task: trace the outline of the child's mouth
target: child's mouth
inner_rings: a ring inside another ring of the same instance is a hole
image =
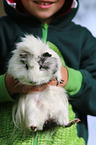
[[[52,4],[53,4],[53,2],[43,1],[32,1],[38,5],[44,6],[48,6]]]

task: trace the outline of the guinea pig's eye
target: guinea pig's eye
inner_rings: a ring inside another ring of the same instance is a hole
[[[52,55],[47,52],[45,53],[43,53],[42,56],[47,57],[51,57]]]
[[[22,59],[23,58],[27,58],[30,54],[31,53],[25,51],[21,53],[20,54],[20,58]]]
[[[29,68],[28,64],[25,64],[26,69],[28,70]]]

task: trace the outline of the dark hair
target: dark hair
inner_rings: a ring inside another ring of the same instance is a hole
[[[20,11],[22,11],[23,7],[21,0],[14,0],[14,1],[16,4],[16,9]]]

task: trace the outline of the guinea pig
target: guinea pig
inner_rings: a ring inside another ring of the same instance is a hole
[[[16,48],[13,52],[13,55],[9,61],[8,68],[8,72],[13,78],[18,80],[21,83],[27,85],[41,85],[45,83],[47,83],[55,77],[58,83],[62,83],[61,72],[60,72],[62,64],[60,60],[60,58],[56,52],[49,48],[48,44],[43,43],[41,39],[37,37],[37,38],[32,35],[25,35],[25,37],[21,38],[21,42],[16,43]],[[69,125],[70,126],[69,120],[68,109],[68,96],[65,89],[62,87],[60,87],[48,85],[46,89],[40,92],[34,92],[26,94],[19,94],[18,100],[14,103],[12,113],[14,125],[18,128],[25,131],[27,130],[32,131],[43,130],[44,124],[50,120],[54,120],[55,121],[57,125],[64,126],[64,127]]]

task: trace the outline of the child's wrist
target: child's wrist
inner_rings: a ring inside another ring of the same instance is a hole
[[[66,67],[64,66],[61,67],[61,72],[62,80],[64,80],[63,85],[64,87],[67,83],[68,79],[68,71]]]

